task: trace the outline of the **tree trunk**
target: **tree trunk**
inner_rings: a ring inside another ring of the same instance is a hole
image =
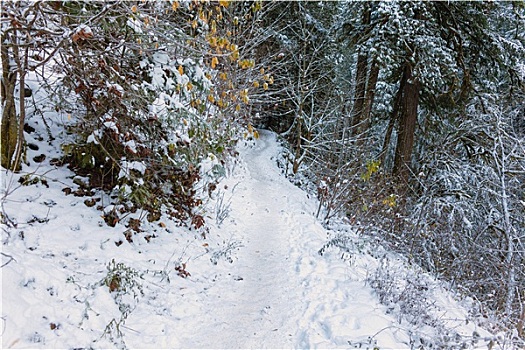
[[[352,126],[351,131],[353,135],[359,135],[360,124],[363,122],[363,110],[365,103],[366,86],[368,73],[368,54],[365,52],[359,52],[356,69],[356,83],[353,102],[353,106],[351,116]],[[365,3],[363,10],[362,25],[365,26],[370,24],[370,5]]]
[[[21,57],[18,46],[14,46],[13,50],[14,52],[15,60],[17,64],[19,84],[19,105],[18,128],[18,133],[16,142],[16,146],[14,162],[11,165],[11,170],[16,171],[20,170],[22,161],[25,157],[25,143],[24,128],[26,113],[25,108],[25,81],[28,65],[29,48],[26,46]]]
[[[17,147],[19,131],[18,128],[18,123],[16,115],[15,98],[15,88],[17,77],[16,71],[12,72],[10,70],[9,57],[9,49],[2,39],[3,44],[1,50],[1,57],[3,69],[2,76],[2,110],[3,108],[0,132],[1,136],[0,140],[1,166],[6,169],[12,169],[13,163],[13,158]]]
[[[404,84],[400,85],[401,93],[400,98],[399,123],[398,136],[394,161],[393,174],[399,177],[399,183],[406,184],[410,175],[410,168],[417,118],[420,90],[420,85],[418,81],[414,79],[412,66],[407,62],[404,68],[402,80]]]
[[[358,139],[358,145],[362,144],[366,138],[366,135],[371,123],[371,111],[372,107],[375,97],[375,89],[376,89],[379,72],[379,66],[376,59],[374,59],[371,64],[369,75],[367,83],[366,92],[361,118],[361,125],[357,128],[357,134],[363,136]]]
[[[358,58],[356,69],[356,85],[354,95],[352,113],[351,111],[352,128],[352,132],[354,135],[357,134],[357,130],[361,122],[361,117],[362,115],[365,97],[367,71],[368,55],[364,53],[363,54],[359,53]]]
[[[393,115],[392,115],[389,121],[389,122],[385,135],[381,152],[380,157],[381,164],[385,167],[386,167],[386,161],[388,153],[388,149],[390,144],[392,132],[393,132],[397,117]]]
[[[406,76],[403,74],[401,78],[399,87],[394,100],[393,110],[390,119],[389,124],[386,131],[382,149],[381,156],[381,162],[386,165],[386,159],[388,154],[388,150],[390,145],[391,136],[397,121],[398,121],[401,108],[402,97],[406,82]]]
[[[501,207],[503,214],[503,226],[507,242],[507,250],[505,260],[507,275],[506,295],[505,306],[505,312],[507,316],[511,316],[515,297],[516,284],[516,264],[514,260],[515,251],[516,251],[514,242],[519,240],[516,230],[512,223],[511,214],[511,210],[509,207],[509,196],[507,190],[507,182],[506,178],[507,174],[507,160],[509,156],[506,152],[506,146],[503,141],[501,119],[499,114],[497,117],[497,143],[495,150],[499,149],[499,155],[496,150],[493,155],[498,165],[498,172],[500,183],[500,189]]]
[[[296,137],[296,141],[294,157],[293,166],[293,174],[297,174],[300,165],[302,161],[302,124],[303,124],[302,117],[299,117],[298,121],[297,122]],[[302,107],[299,112],[302,113]]]

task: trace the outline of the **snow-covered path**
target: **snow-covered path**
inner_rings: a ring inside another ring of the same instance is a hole
[[[232,199],[232,215],[237,223],[245,229],[243,245],[238,257],[238,262],[232,266],[232,274],[237,283],[230,286],[227,280],[224,286],[218,286],[220,302],[210,300],[208,306],[213,317],[213,325],[203,325],[202,336],[196,331],[197,345],[207,347],[243,348],[264,347],[268,348],[293,347],[298,321],[304,312],[302,305],[301,284],[291,248],[297,235],[292,235],[291,230],[297,226],[290,222],[298,208],[305,203],[291,203],[289,189],[294,187],[280,177],[275,166],[269,166],[273,151],[267,139],[270,135],[265,135],[258,142],[256,147],[244,153],[250,175],[246,180],[238,185],[236,192]],[[209,334],[211,328],[214,332]]]
[[[17,225],[3,229],[2,264],[1,344],[3,348],[341,348],[407,349],[417,333],[414,325],[400,321],[399,313],[380,304],[366,278],[377,269],[378,259],[357,248],[342,260],[339,248],[331,249],[321,256],[318,251],[327,242],[327,231],[315,217],[317,202],[281,175],[276,163],[280,150],[275,134],[261,131],[261,138],[252,146],[240,146],[240,163],[230,169],[229,176],[219,184],[230,212],[222,223],[215,222],[212,206],[206,216],[210,229],[205,239],[200,233],[178,226],[166,218],[144,225],[144,231],[134,236],[132,242],[122,242],[127,229],[124,222],[113,227],[106,226],[95,208],[84,205],[85,198],[63,195],[64,186],[73,186],[72,175],[67,169],[46,165],[28,171],[47,174],[47,183],[28,186],[17,186],[18,175],[2,173],[5,188],[11,191],[4,204],[5,213]],[[428,297],[435,301],[440,318],[452,321],[451,328],[468,336],[477,328],[471,323],[466,327],[466,314],[447,293],[436,293]],[[127,288],[121,295],[109,289],[108,278],[115,270],[126,278]],[[156,235],[153,240],[144,240],[146,234]],[[190,275],[180,275],[181,265]],[[360,238],[347,231],[358,243]],[[436,337],[431,328],[428,337]]]
[[[277,156],[278,150],[274,135],[263,131],[255,147],[246,149],[241,153],[250,174],[238,184],[232,200],[232,217],[236,225],[243,228],[243,244],[227,278],[217,280],[202,311],[209,316],[194,332],[187,345],[191,347],[220,348],[278,348],[347,347],[354,341],[364,340],[378,332],[383,347],[396,347],[400,340],[395,327],[391,329],[387,328],[395,321],[384,314],[384,308],[377,304],[363,280],[352,282],[348,264],[338,259],[328,260],[317,253],[326,239],[326,232],[313,216],[316,209],[315,202],[308,198],[305,192],[296,187],[281,175],[273,159]]]

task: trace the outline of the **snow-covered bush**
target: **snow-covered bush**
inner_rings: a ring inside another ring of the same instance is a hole
[[[398,316],[399,324],[407,323],[417,327],[410,337],[411,349],[430,348],[465,349],[477,346],[481,342],[487,341],[479,338],[479,334],[475,333],[467,336],[459,334],[446,324],[447,320],[442,317],[443,311],[439,309],[444,305],[436,305],[436,299],[433,288],[437,287],[428,277],[417,271],[418,267],[409,268],[402,262],[385,255],[380,259],[378,267],[368,280],[372,288],[377,292],[380,302],[388,308],[388,312]]]
[[[201,206],[205,195],[218,179],[201,163],[207,159],[215,159],[215,170],[221,167],[227,157],[231,156],[233,147],[242,133],[243,125],[253,134],[250,124],[250,96],[259,90],[264,91],[273,78],[250,57],[251,53],[240,48],[240,42],[247,45],[251,36],[243,35],[242,28],[251,24],[249,15],[255,17],[259,8],[223,2],[219,5],[182,3],[130,4],[123,2],[102,8],[99,4],[84,7],[83,11],[93,15],[103,10],[105,16],[89,27],[82,24],[82,18],[72,16],[79,10],[73,5],[64,5],[63,10],[77,26],[70,45],[63,55],[65,76],[62,82],[67,90],[74,92],[81,106],[73,116],[77,122],[69,130],[75,136],[71,143],[64,145],[65,161],[76,173],[89,177],[89,187],[101,189],[111,195],[111,205],[116,205],[105,218],[108,225],[114,226],[127,214],[141,211],[140,217],[156,222],[164,212],[181,223],[199,228],[205,224]],[[242,22],[235,20],[237,13],[246,13]],[[128,227],[139,232],[140,225],[128,223]]]
[[[520,267],[524,260],[522,236],[518,233],[524,229],[525,208],[522,204],[523,198],[523,172],[525,168],[523,157],[523,140],[512,128],[505,112],[491,106],[491,113],[484,113],[479,109],[478,122],[466,121],[450,127],[446,140],[436,139],[437,144],[446,145],[429,152],[421,175],[424,179],[419,198],[413,208],[411,219],[415,229],[407,231],[411,240],[418,242],[410,250],[418,263],[450,280],[458,281],[463,292],[475,290],[479,300],[491,310],[504,317],[512,326],[519,323],[523,289],[517,286],[525,284],[525,275]],[[486,101],[486,109],[490,104]]]

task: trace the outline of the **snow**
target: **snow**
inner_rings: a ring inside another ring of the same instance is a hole
[[[135,170],[141,173],[142,174],[144,174],[146,170],[146,166],[143,162],[137,161],[130,161],[132,162],[125,161],[121,161],[121,169],[119,172],[119,178],[130,178],[131,170]]]
[[[318,202],[283,176],[275,161],[281,151],[275,134],[261,130],[259,140],[239,144],[240,158],[226,165],[226,176],[207,204],[205,215],[209,231],[197,231],[179,227],[164,217],[159,222],[145,223],[141,234],[132,234],[132,243],[123,237],[129,231],[122,221],[112,228],[106,225],[98,209],[84,205],[85,198],[63,194],[64,187],[75,188],[74,175],[66,167],[56,168],[46,162],[25,167],[23,173],[43,174],[46,181],[23,187],[18,182],[19,175],[2,171],[3,207],[13,226],[2,229],[2,346],[8,348],[115,348],[361,348],[408,349],[419,325],[411,325],[381,302],[368,280],[379,265],[379,260],[368,252],[356,248],[343,254],[337,249],[328,249],[321,255],[319,251],[336,232],[323,227],[315,217]],[[465,322],[468,313],[442,288],[437,288],[433,293],[437,313],[457,331],[468,336],[476,332],[487,338],[490,334]],[[127,290],[111,290],[111,280],[117,274]],[[146,171],[141,162],[127,162],[123,168]],[[204,163],[203,170],[210,170],[217,162],[211,154]],[[350,227],[345,227],[351,241],[364,245]],[[101,195],[100,203],[109,212],[112,208]],[[395,270],[406,269],[399,258]],[[146,234],[153,235],[149,243],[143,238]]]
[[[84,24],[80,24],[76,29],[75,32],[77,34],[82,32],[87,35],[93,35],[93,33],[92,29],[88,26]]]
[[[142,23],[137,19],[132,18],[128,18],[127,22],[126,23],[128,27],[129,27],[136,32],[136,33],[141,34],[143,33],[142,28]]]

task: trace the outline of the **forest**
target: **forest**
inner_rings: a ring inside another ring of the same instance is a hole
[[[225,162],[236,155],[235,146],[240,140],[257,139],[261,128],[275,131],[286,146],[282,167],[291,181],[318,197],[317,217],[328,227],[333,219],[345,217],[359,233],[388,247],[443,281],[460,294],[477,300],[480,315],[491,322],[494,330],[506,332],[523,344],[525,331],[525,2],[521,1],[184,1],[1,1],[1,167],[23,176],[26,186],[45,181],[39,174],[24,174],[24,165],[46,161],[90,179],[80,184],[74,195],[90,197],[94,191],[102,191],[112,198],[112,210],[100,207],[106,226],[125,223],[135,235],[148,235],[140,228],[167,213],[178,225],[200,231],[206,228],[208,218],[202,214],[202,192],[216,193]],[[32,131],[29,118],[40,120],[52,135],[52,127],[41,110],[34,107],[37,91],[45,91],[49,98],[44,105],[64,117],[67,142],[62,144],[59,155],[42,151],[36,158],[26,156],[36,146],[27,140]],[[207,159],[216,159],[212,176],[203,184],[200,168]],[[2,225],[15,225],[5,213],[1,215]],[[339,246],[344,243],[333,241],[326,244]],[[140,219],[129,217],[140,211]]]

